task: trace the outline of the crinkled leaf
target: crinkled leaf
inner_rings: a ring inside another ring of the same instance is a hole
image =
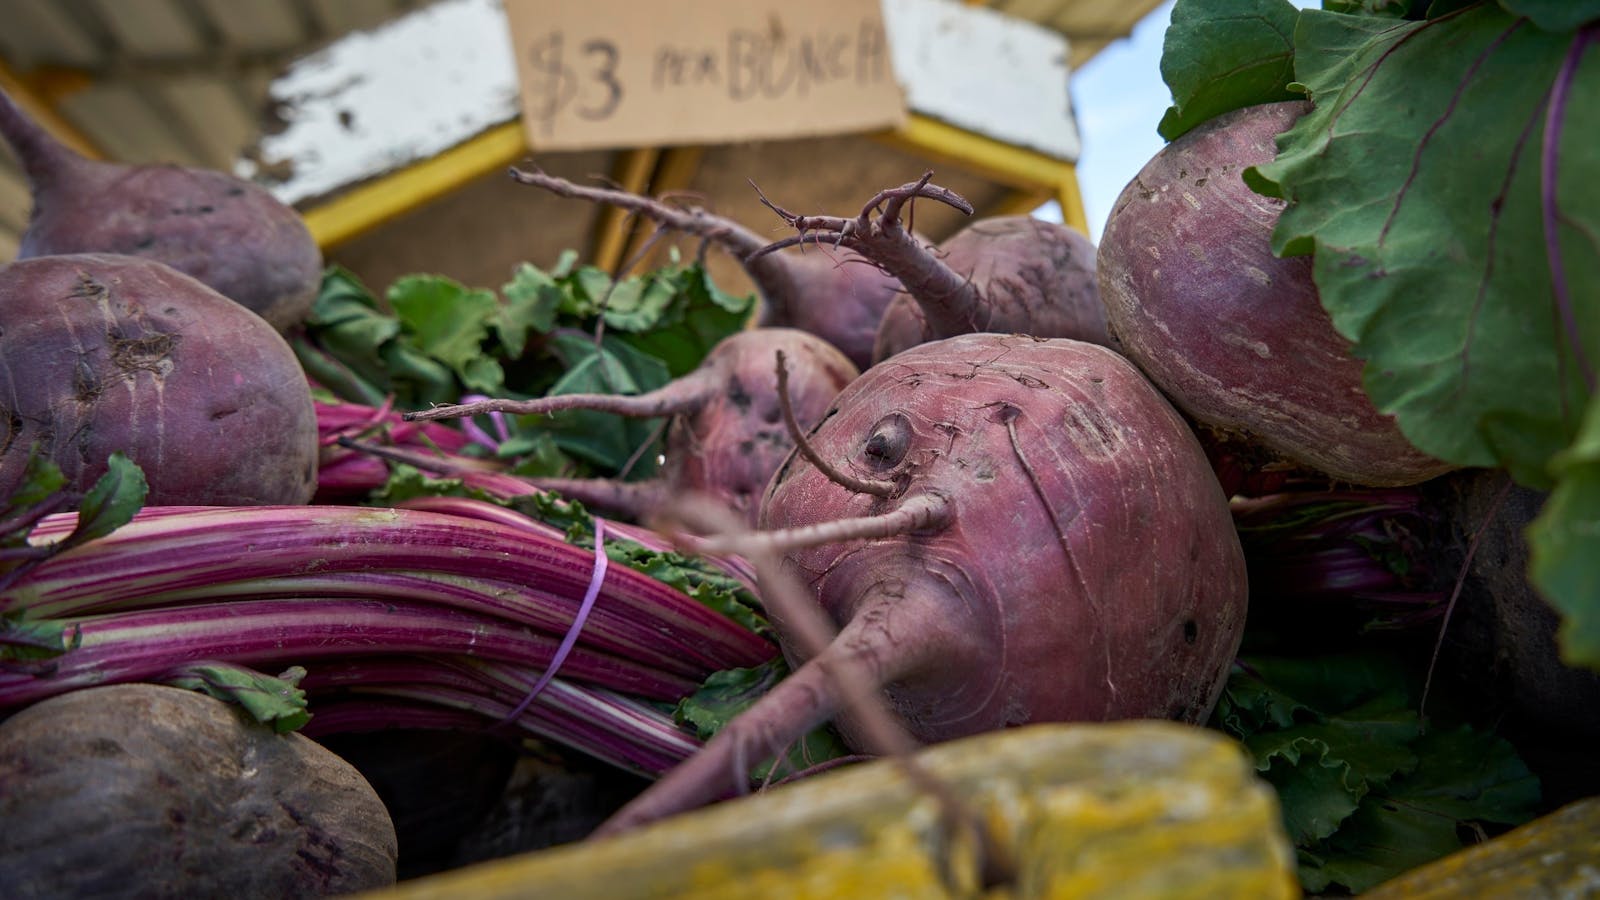
[[[493,326],[502,346],[511,357],[520,357],[525,350],[527,337],[530,332],[541,334],[547,333],[555,327],[561,303],[561,292],[554,279],[548,273],[524,262],[514,271],[513,278],[501,288],[506,303],[493,319]]]
[[[1390,695],[1370,704],[1318,722],[1309,722],[1250,736],[1244,741],[1266,779],[1278,789],[1283,806],[1286,827],[1297,844],[1318,840],[1333,834],[1372,788],[1416,767],[1418,758],[1407,746],[1420,733],[1415,713],[1398,705],[1402,697]]]
[[[583,393],[637,395],[657,388],[668,382],[670,375],[662,362],[610,337],[604,338],[598,351],[589,336],[562,332],[553,337],[550,348],[566,363],[567,371],[548,391],[550,396]],[[534,428],[549,430],[560,449],[607,471],[617,471],[656,435],[656,422],[575,409],[548,416],[515,418],[517,429]],[[633,469],[640,478],[654,470],[653,454]]]
[[[389,289],[387,297],[408,335],[419,351],[449,367],[465,387],[473,391],[495,395],[504,393],[503,373],[499,362],[484,354],[483,345],[489,334],[490,324],[500,313],[500,305],[494,293],[487,290],[467,288],[455,281],[441,276],[417,275],[399,278]]]
[[[1165,36],[1160,66],[1163,79],[1171,90],[1174,102],[1158,124],[1158,133],[1167,140],[1174,140],[1197,125],[1220,114],[1252,105],[1301,98],[1287,87],[1293,80],[1293,30],[1299,11],[1287,0],[1176,0]]]
[[[704,268],[697,265],[658,273],[646,293],[651,291],[680,298],[679,302],[665,309],[655,324],[647,330],[619,335],[619,339],[639,350],[663,361],[672,377],[680,377],[694,369],[717,343],[747,326],[755,307],[754,295],[731,295],[717,288]]]
[[[97,479],[80,503],[77,524],[64,543],[74,545],[103,536],[128,523],[143,504],[148,492],[148,485],[142,470],[121,452],[115,452],[107,460],[107,471]]]
[[[1600,565],[1595,564],[1600,558],[1600,394],[1591,399],[1582,430],[1572,446],[1556,457],[1551,467],[1559,479],[1539,515],[1528,530],[1531,581],[1542,595],[1564,615],[1558,638],[1563,658],[1568,664],[1600,669]]]
[[[1534,815],[1540,796],[1538,782],[1505,740],[1462,727],[1429,733],[1415,742],[1419,764],[1415,772],[1373,789],[1342,829],[1302,857],[1301,875],[1306,889],[1319,892],[1336,883],[1357,892],[1460,849],[1462,828],[1479,822],[1516,826]]]
[[[203,693],[221,700],[239,705],[258,722],[268,725],[277,733],[288,733],[298,730],[310,720],[304,691],[298,687],[307,670],[296,665],[277,676],[270,676],[237,664],[222,662],[201,662],[188,665],[167,674],[161,680],[170,685]]]
[[[306,323],[308,334],[314,336],[314,344],[357,375],[364,383],[383,393],[390,390],[390,381],[380,352],[383,347],[401,333],[399,320],[380,310],[378,301],[352,273],[339,267],[331,267],[324,275],[321,289]]]
[[[1600,21],[1600,0],[1499,0],[1501,6],[1516,15],[1527,16],[1541,29],[1556,32],[1570,32],[1585,24]]]
[[[1290,657],[1247,657],[1234,669],[1212,722],[1241,741],[1279,795],[1285,824],[1298,849],[1303,886],[1317,892],[1334,883],[1367,883],[1456,848],[1454,824],[1467,821],[1511,824],[1524,818],[1537,796],[1537,784],[1505,741],[1463,728],[1422,731],[1416,713],[1417,675],[1383,651]],[[1431,817],[1451,816],[1449,828],[1436,832],[1434,820],[1419,821],[1419,806]],[[1448,836],[1448,847],[1436,839]]]
[[[1317,108],[1281,137],[1279,159],[1256,170],[1251,184],[1269,183],[1290,201],[1273,236],[1279,252],[1315,251],[1314,275],[1324,306],[1366,364],[1365,386],[1379,409],[1396,414],[1401,430],[1423,451],[1465,466],[1507,466],[1521,483],[1546,488],[1548,459],[1572,441],[1592,387],[1593,367],[1600,350],[1600,140],[1600,52],[1576,53],[1585,46],[1572,35],[1545,32],[1489,3],[1422,22],[1400,22],[1306,10],[1296,30],[1296,77],[1309,88]],[[1541,159],[1548,140],[1554,206],[1541,206]],[[1547,100],[1559,78],[1571,92],[1546,129]],[[1545,225],[1552,227],[1563,279],[1553,278]]]
[[[67,620],[29,620],[20,613],[8,613],[0,617],[0,661],[21,662],[47,660],[81,646],[81,628]]]
[[[700,557],[652,550],[630,541],[617,541],[607,538],[607,558],[648,575],[681,591],[705,606],[737,622],[756,634],[772,635],[772,629],[758,611],[759,602],[739,581]]]
[[[720,671],[709,676],[699,689],[679,702],[674,713],[678,721],[695,728],[701,740],[708,740],[738,715],[763,696],[788,674],[788,668],[781,656],[759,666]],[[814,730],[788,749],[780,760],[762,762],[751,774],[759,782],[784,777],[834,759],[845,757],[850,752],[830,728],[822,727]]]

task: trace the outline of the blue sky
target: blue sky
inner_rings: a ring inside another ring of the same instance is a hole
[[[1146,16],[1128,38],[1110,44],[1071,76],[1071,91],[1083,145],[1077,171],[1092,239],[1098,242],[1104,224],[1119,193],[1164,144],[1155,129],[1172,98],[1160,75],[1159,65],[1164,35],[1173,5],[1169,0]],[[1301,9],[1320,5],[1314,0],[1290,0]],[[1040,215],[1059,219],[1059,207],[1052,211],[1040,210]]]
[[[1170,94],[1159,73],[1159,62],[1165,29],[1170,18],[1172,2],[1166,2],[1144,18],[1127,39],[1112,43],[1072,75],[1071,92],[1084,148],[1078,164],[1078,177],[1092,237],[1096,242],[1117,196],[1151,157],[1164,145],[1155,128],[1170,101]]]

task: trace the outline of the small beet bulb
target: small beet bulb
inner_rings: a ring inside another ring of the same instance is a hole
[[[1219,694],[1242,635],[1247,599],[1245,564],[1224,493],[1186,422],[1124,358],[1105,348],[1074,340],[976,333],[920,345],[870,369],[838,396],[833,409],[772,480],[761,508],[761,532],[703,542],[702,547],[764,555],[779,552],[840,630],[814,657],[801,652],[785,619],[774,618],[786,654],[798,668],[709,741],[706,747],[618,813],[603,829],[608,834],[690,808],[734,791],[743,766],[761,761],[844,709],[845,691],[831,673],[853,669],[888,701],[913,739],[931,743],[1032,722],[1153,718],[1203,722]],[[847,741],[860,748],[851,720],[840,723]]]
[[[654,391],[639,395],[569,394],[524,401],[492,399],[407,413],[407,421],[461,417],[499,411],[525,415],[546,414],[574,408],[634,417],[675,417],[667,430],[664,471],[654,479],[636,482],[607,479],[533,478],[532,484],[607,511],[641,519],[656,511],[673,496],[684,491],[710,494],[754,521],[762,490],[793,446],[786,428],[772,362],[775,353],[783,353],[795,363],[790,382],[793,415],[805,428],[817,422],[839,392],[860,373],[833,345],[807,332],[782,328],[757,328],[735,333],[719,342],[694,371]]]
[[[1069,338],[1112,347],[1095,275],[1095,247],[1085,236],[1063,225],[1019,215],[980,219],[935,248],[919,238],[901,222],[901,214],[916,197],[929,198],[971,215],[972,205],[955,193],[930,183],[931,171],[917,182],[882,191],[870,199],[855,218],[799,215],[762,200],[800,234],[769,245],[749,258],[746,265],[755,265],[769,252],[803,243],[853,250],[898,280],[905,289],[886,309],[874,341],[873,359],[878,362],[917,344],[975,332],[1019,333],[1048,338]]]
[[[305,318],[320,287],[323,256],[300,216],[261,187],[220,171],[165,165],[129,165],[88,160],[53,138],[0,90],[0,133],[13,148],[30,182],[34,209],[19,248],[19,258],[82,253],[113,253],[154,259],[193,277],[259,315],[281,331]]]

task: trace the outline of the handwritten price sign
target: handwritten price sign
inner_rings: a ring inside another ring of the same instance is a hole
[[[813,0],[803,3],[756,0],[682,0],[654,3],[626,0],[504,0],[518,64],[524,122],[531,145],[538,150],[564,150],[723,142],[866,131],[898,126],[906,117],[906,102],[892,70],[880,3],[863,0]]]

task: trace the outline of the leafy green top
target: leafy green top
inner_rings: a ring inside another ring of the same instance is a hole
[[[1161,124],[1169,137],[1221,111],[1284,98],[1285,90],[1308,96],[1314,108],[1280,137],[1278,158],[1245,173],[1252,188],[1288,201],[1272,238],[1278,254],[1313,254],[1313,274],[1324,308],[1365,364],[1364,384],[1377,409],[1394,415],[1406,438],[1424,452],[1461,466],[1504,467],[1523,485],[1553,491],[1532,538],[1534,584],[1565,614],[1562,651],[1570,662],[1600,668],[1600,591],[1585,564],[1600,555],[1600,493],[1595,490],[1596,453],[1583,436],[1600,414],[1600,140],[1600,0],[1325,0],[1323,10],[1294,11],[1286,0],[1251,0],[1252,24],[1224,33],[1240,7],[1226,0],[1177,0],[1163,66],[1177,103]],[[1285,62],[1284,47],[1273,39],[1292,20],[1292,82],[1268,76]]]

